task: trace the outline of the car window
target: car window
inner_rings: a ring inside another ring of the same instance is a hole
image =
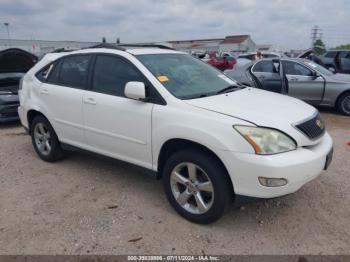
[[[182,99],[194,99],[203,97],[216,95],[223,90],[232,87],[237,87],[235,91],[240,89],[235,81],[231,79],[210,65],[207,64],[186,54],[172,53],[166,53],[164,54],[150,54],[138,55],[136,56],[139,60],[158,80],[166,89],[176,97]]]
[[[308,76],[312,76],[312,71],[304,66],[298,63],[291,61],[282,61],[283,66],[283,70],[286,75],[293,75]]]
[[[88,72],[90,57],[89,55],[76,55],[72,56],[64,57],[61,67],[59,79],[59,84],[62,85],[75,88],[85,88],[87,83]]]
[[[59,63],[51,64],[51,68],[49,74],[47,78],[47,83],[56,84],[58,83],[59,77],[60,63],[58,62]]]
[[[36,74],[36,76],[41,82],[45,82],[47,80],[48,76],[50,73],[53,67],[53,64],[51,64],[47,66],[41,70]]]
[[[94,70],[92,90],[96,92],[112,95],[123,97],[125,97],[124,92],[125,86],[127,82],[132,81],[138,81],[145,82],[145,79],[141,73],[130,63],[124,59],[113,56],[103,55],[99,55],[96,60]]]
[[[269,61],[260,61],[255,64],[253,68],[253,72],[260,72],[273,73],[277,73],[277,70],[274,64],[271,60],[267,60]]]
[[[327,52],[325,55],[325,57],[330,58],[334,58],[335,57],[337,52],[333,52],[335,51],[331,52]]]
[[[278,58],[279,56],[275,54],[270,54],[269,53],[261,55],[265,58]]]
[[[339,55],[339,58],[349,58],[350,56],[350,52],[346,51],[341,51]]]

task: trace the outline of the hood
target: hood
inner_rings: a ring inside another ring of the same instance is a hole
[[[30,68],[32,68],[37,61],[38,60],[36,56],[32,54],[21,49],[15,48],[12,48],[0,51],[0,73],[13,73],[17,72],[19,73],[23,73],[27,72]]]
[[[316,113],[317,110],[313,107],[300,100],[283,95],[250,87],[230,93],[198,99],[186,100],[187,103],[193,106],[223,114],[233,117],[241,119],[259,126],[275,128],[288,134],[294,138],[298,143],[298,145],[308,145],[315,144],[315,141],[311,141],[299,131],[294,128],[293,124],[300,122],[309,118]]]
[[[350,84],[350,75],[348,74],[342,74],[339,73],[335,74],[331,76],[328,77],[334,80],[344,82],[349,82]]]

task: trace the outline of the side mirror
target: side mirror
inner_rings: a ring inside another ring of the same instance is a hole
[[[132,99],[140,101],[145,101],[146,97],[146,91],[145,84],[142,82],[137,82],[131,81],[126,84],[124,92],[126,97]]]
[[[317,71],[314,71],[313,74],[313,78],[314,80],[321,76]]]
[[[335,74],[336,72],[336,71],[333,67],[329,67],[328,70]]]

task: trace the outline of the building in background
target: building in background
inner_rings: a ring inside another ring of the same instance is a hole
[[[256,46],[255,42],[251,39],[250,35],[234,35],[232,36],[227,36],[219,45],[219,52],[228,52],[232,53],[237,54],[248,52],[256,51]]]
[[[209,52],[215,52],[220,53],[225,52],[229,52],[233,54],[238,54],[246,52],[257,51],[257,46],[250,36],[251,35],[233,35],[231,36],[227,36],[223,38],[200,39],[194,40],[186,40],[174,41],[158,42],[154,44],[162,44],[183,51],[191,53],[198,52],[208,53]],[[77,49],[89,47],[101,43],[99,42],[91,42],[69,41],[58,41],[36,40],[21,40],[11,39],[11,42],[7,39],[0,39],[0,51],[12,47],[19,48],[32,53],[39,57],[46,53],[54,51],[54,50],[63,48],[68,49]],[[149,42],[143,44],[150,44]]]
[[[256,51],[256,46],[255,42],[251,39],[250,35],[233,35],[231,36],[227,36],[224,38],[200,39],[194,40],[168,41],[173,48],[189,52],[189,51],[194,52],[219,52],[217,53],[228,52],[235,53],[237,54],[247,52]]]
[[[219,47],[220,43],[225,39],[223,38],[214,38],[210,39],[204,39],[190,40],[170,41],[166,42],[168,43],[175,49],[184,51],[188,52],[190,51],[194,52],[198,51],[207,52],[218,52]]]
[[[68,41],[58,41],[36,40],[21,40],[11,39],[11,42],[7,39],[0,39],[0,51],[5,49],[12,48],[19,48],[34,54],[39,57],[46,53],[51,52],[54,50],[61,48],[72,49],[78,49],[87,47],[92,46],[98,44],[98,42],[90,42]]]

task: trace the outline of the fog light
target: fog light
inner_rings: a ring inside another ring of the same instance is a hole
[[[261,185],[268,187],[279,187],[283,186],[287,184],[287,180],[283,178],[272,178],[260,177],[258,178]]]

